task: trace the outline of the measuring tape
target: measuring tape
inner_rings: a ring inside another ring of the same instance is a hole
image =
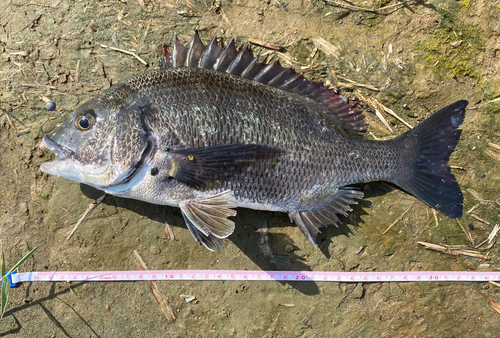
[[[422,282],[426,281],[439,282],[456,282],[460,281],[473,282],[481,282],[500,281],[500,272],[433,271],[376,272],[343,272],[299,271],[221,270],[141,270],[137,271],[83,271],[79,272],[73,271],[33,272],[16,273],[11,275],[11,287],[21,282],[35,282],[39,281],[52,282],[95,282],[142,281],[252,281],[326,282]]]

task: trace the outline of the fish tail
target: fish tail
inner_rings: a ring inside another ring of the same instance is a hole
[[[416,148],[413,152],[416,156],[411,161],[413,170],[409,170],[406,175],[402,175],[393,182],[431,207],[452,218],[458,218],[462,216],[463,210],[463,196],[455,177],[449,167],[448,161],[459,140],[462,130],[458,129],[464,120],[467,101],[463,100],[454,103],[436,112],[413,129],[398,137],[406,144]]]

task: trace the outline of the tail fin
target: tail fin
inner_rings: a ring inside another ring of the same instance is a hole
[[[399,137],[404,142],[415,142],[417,148],[413,174],[394,182],[399,186],[433,208],[452,218],[458,218],[462,216],[463,210],[463,196],[455,177],[449,168],[448,161],[458,142],[462,131],[458,129],[464,120],[467,101],[463,100],[454,103],[438,111],[414,128]]]

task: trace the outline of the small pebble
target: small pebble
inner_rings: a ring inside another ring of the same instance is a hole
[[[47,101],[45,106],[48,111],[51,111],[55,110],[56,106],[56,103],[53,101]]]
[[[289,253],[294,251],[294,247],[291,245],[286,245],[284,249],[286,252],[290,252]]]

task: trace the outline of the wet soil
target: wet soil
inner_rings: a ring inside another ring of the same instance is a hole
[[[137,250],[150,269],[265,269],[335,271],[444,270],[473,271],[500,268],[498,243],[489,251],[490,261],[429,251],[418,245],[418,241],[452,245],[472,245],[457,221],[437,214],[438,225],[431,210],[413,197],[383,183],[369,184],[365,189],[366,200],[339,229],[330,227],[320,236],[319,249],[314,249],[284,214],[238,209],[237,228],[220,253],[209,252],[193,240],[177,209],[107,196],[86,218],[70,241],[64,237],[100,192],[79,184],[40,173],[39,166],[54,156],[38,148],[42,135],[59,124],[79,105],[125,77],[158,65],[162,42],[170,43],[175,32],[186,43],[196,26],[205,42],[216,33],[226,43],[233,35],[242,45],[252,38],[285,46],[285,56],[269,55],[306,72],[309,78],[329,80],[333,74],[381,89],[356,88],[365,97],[379,100],[413,126],[442,106],[463,98],[470,102],[459,145],[450,160],[464,193],[466,214],[459,220],[476,245],[485,239],[499,221],[500,152],[488,144],[499,144],[500,82],[500,5],[499,1],[414,1],[376,13],[339,7],[315,1],[236,0],[232,1],[118,1],[16,0],[0,4],[0,237],[8,266],[12,265],[37,244],[42,246],[22,267],[21,271],[88,270],[135,270],[133,250]],[[500,303],[500,288],[484,283],[364,283],[190,282],[157,282],[158,289],[178,317],[174,324],[168,322],[145,283],[26,283],[11,291],[7,314],[0,321],[0,337],[445,337],[497,337],[500,329],[500,314],[488,305],[487,296]],[[260,253],[259,224],[267,223],[274,260]],[[320,36],[339,49],[338,59],[315,49],[313,39]],[[367,137],[388,137],[386,130],[371,111],[366,112],[372,131]],[[357,0],[349,4],[374,9],[397,2]],[[102,48],[100,44],[133,51],[148,63],[147,67],[132,56]],[[385,115],[397,135],[407,128],[395,119]],[[45,108],[44,96],[56,102],[60,109],[49,113]],[[384,236],[383,231],[412,205],[411,209]],[[176,240],[170,241],[165,233],[165,223],[170,225]],[[339,86],[352,97],[350,86],[344,79]],[[180,294],[194,295],[197,299],[187,304]]]

